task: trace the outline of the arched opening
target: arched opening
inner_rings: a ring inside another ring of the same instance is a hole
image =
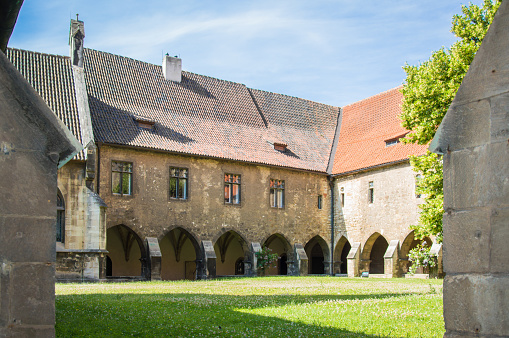
[[[240,259],[244,260],[247,250],[247,243],[237,232],[230,230],[221,235],[214,244],[214,248],[216,255],[216,275],[220,276],[237,275],[237,264]]]
[[[329,260],[328,258],[329,256],[328,252],[329,250],[326,242],[319,236],[315,236],[306,244],[304,248],[308,257],[308,274],[325,274],[325,262]]]
[[[118,225],[107,229],[107,243],[106,247],[109,253],[108,256],[111,261],[111,277],[127,277],[142,276],[146,266],[146,254],[143,243],[138,235],[131,229],[124,225]]]
[[[57,190],[57,210],[56,231],[56,241],[59,242],[64,243],[65,239],[65,204],[64,199],[60,191],[61,190]]]
[[[291,252],[291,247],[287,239],[283,235],[279,234],[274,234],[269,237],[265,241],[262,245],[271,249],[272,253],[277,254],[279,258],[276,267],[273,267],[266,270],[266,275],[288,275],[288,256]]]
[[[347,274],[347,256],[351,249],[351,245],[346,237],[342,236],[336,244],[334,257],[335,263],[335,273]]]
[[[245,271],[244,258],[238,258],[235,264],[235,275],[244,275],[245,273]]]
[[[287,259],[287,255],[288,254],[284,253],[279,257],[278,272],[278,274],[281,275],[286,275],[288,274]]]
[[[379,235],[373,244],[370,254],[370,259],[369,274],[384,274],[384,255],[388,247],[388,243],[383,236]]]
[[[112,262],[110,257],[108,256],[106,256],[106,275],[107,277],[111,277],[112,275]]]
[[[197,273],[197,264],[196,260],[200,258],[200,248],[198,242],[193,235],[181,227],[177,227],[168,232],[160,241],[161,259],[161,279],[166,280],[181,280],[185,279],[190,280],[195,280]]]
[[[415,238],[415,234],[413,230],[405,239],[401,245],[400,256],[402,263],[402,267],[403,273],[407,273],[412,264],[409,260],[409,252],[416,247],[422,243],[427,247],[431,247],[432,243],[431,239],[428,236],[421,240]],[[420,267],[414,273],[420,274],[425,273],[429,273],[426,268]]]

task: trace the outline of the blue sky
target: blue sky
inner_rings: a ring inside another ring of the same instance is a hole
[[[221,79],[243,83],[249,87],[295,96],[336,106],[343,106],[403,84],[405,76],[402,66],[406,63],[415,65],[428,59],[432,51],[451,44],[456,40],[450,31],[452,16],[461,12],[461,4],[467,1],[445,0],[412,1],[408,0],[260,0],[254,1],[232,0],[211,1],[201,0],[157,0],[151,1],[119,0],[25,0],[8,46],[53,54],[68,55],[69,20],[78,12],[85,23],[85,47],[130,57],[159,65],[163,54],[180,55],[184,70]],[[472,1],[480,5],[480,0]]]

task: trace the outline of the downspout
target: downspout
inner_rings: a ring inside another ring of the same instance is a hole
[[[333,276],[334,274],[334,259],[335,237],[334,225],[335,213],[335,208],[334,185],[334,181],[332,173],[334,164],[334,160],[337,149],[338,142],[341,128],[342,116],[342,108],[338,108],[338,112],[336,128],[333,141],[329,158],[329,162],[327,168],[328,178],[330,190],[331,201],[330,206],[331,206],[330,215],[331,236],[330,238],[331,242],[330,263],[330,275]]]
[[[99,142],[97,142],[97,172],[96,179],[97,179],[96,186],[96,192],[100,197],[100,190],[99,192],[100,186],[100,182],[101,164],[101,153],[100,155],[101,145],[103,145]]]
[[[330,194],[331,198],[331,209],[330,213],[331,221],[330,220],[331,228],[331,244],[330,265],[330,275],[334,277],[334,259],[335,239],[334,232],[335,234],[334,227],[334,218],[335,214],[334,212],[335,208],[334,187],[332,174],[328,176],[330,190],[331,190]]]

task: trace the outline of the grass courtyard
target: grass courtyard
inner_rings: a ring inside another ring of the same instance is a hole
[[[444,333],[442,310],[442,280],[390,279],[356,279],[332,277],[264,277],[260,278],[242,278],[205,281],[150,282],[89,284],[56,284],[56,333],[57,337],[235,337],[441,337]]]

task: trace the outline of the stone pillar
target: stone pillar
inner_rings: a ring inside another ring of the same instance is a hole
[[[145,242],[147,253],[148,267],[148,271],[147,280],[161,280],[161,260],[162,256],[157,238],[153,237],[147,237]]]
[[[391,240],[387,249],[384,255],[384,273],[388,278],[396,277],[400,277],[401,275],[399,267],[399,240]]]
[[[299,276],[304,276],[308,274],[308,258],[306,253],[302,244],[298,243],[294,243],[294,262],[292,271],[292,275]]]
[[[257,261],[256,252],[257,252],[261,251],[261,247],[260,243],[256,242],[252,242],[250,245],[250,249],[248,254],[249,256],[249,260],[246,260],[245,269],[245,275],[252,276],[257,276]]]
[[[443,153],[444,169],[443,261],[445,274],[443,296],[446,337],[509,337],[509,112],[509,5],[509,1],[503,1],[459,89],[430,146],[431,151]]]
[[[212,241],[202,241],[202,247],[203,259],[202,257],[200,276],[199,274],[198,279],[210,279],[216,277],[216,256],[213,245]]]
[[[360,263],[361,243],[359,242],[354,242],[352,245],[347,257],[347,269],[348,277],[359,277],[360,275]]]

